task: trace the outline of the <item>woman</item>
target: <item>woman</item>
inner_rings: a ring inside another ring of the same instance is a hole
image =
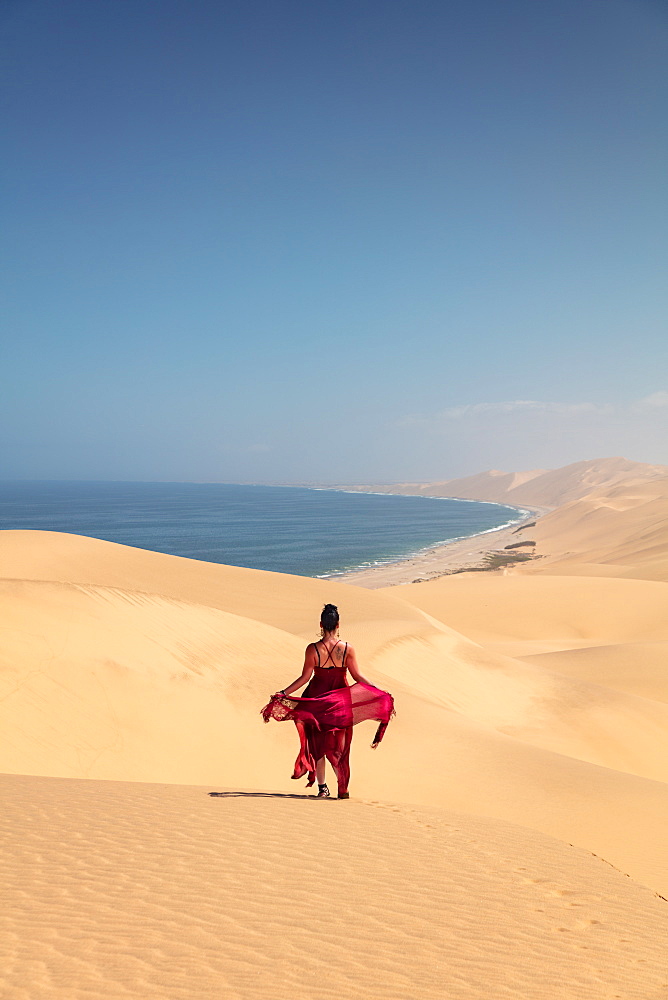
[[[339,638],[339,614],[335,605],[327,604],[323,609],[320,621],[321,639],[306,646],[304,666],[300,676],[283,690],[275,693],[262,711],[266,723],[272,718],[278,721],[291,720],[295,722],[300,738],[300,748],[292,777],[299,778],[308,773],[308,788],[318,779],[318,799],[331,796],[324,777],[327,759],[336,773],[339,799],[349,799],[348,785],[350,773],[349,756],[353,725],[368,718],[380,722],[372,747],[377,747],[394,712],[392,695],[376,688],[360,674],[353,647]],[[295,698],[290,696],[307,683],[302,696]],[[355,683],[349,686],[346,673],[351,675]]]

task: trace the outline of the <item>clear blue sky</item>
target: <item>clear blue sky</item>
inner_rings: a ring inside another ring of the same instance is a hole
[[[668,338],[666,324],[668,113],[668,8],[662,0],[265,0],[5,0],[1,10],[3,125],[4,307],[0,411],[0,477],[266,481],[343,481],[446,478],[491,467],[531,469],[611,454],[668,463]]]

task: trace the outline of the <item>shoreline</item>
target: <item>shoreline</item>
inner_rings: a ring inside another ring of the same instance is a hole
[[[505,547],[517,541],[516,533],[537,518],[548,513],[555,508],[524,505],[520,509],[527,514],[511,524],[477,533],[466,537],[438,544],[418,554],[377,566],[354,570],[321,578],[354,585],[368,589],[377,589],[426,581],[454,573],[470,571],[495,571],[484,563],[487,556],[506,552]]]

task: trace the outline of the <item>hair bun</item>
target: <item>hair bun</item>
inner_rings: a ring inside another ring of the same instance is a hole
[[[322,627],[329,632],[334,631],[337,627],[339,623],[339,613],[336,605],[330,603],[325,605],[322,610],[320,622]]]

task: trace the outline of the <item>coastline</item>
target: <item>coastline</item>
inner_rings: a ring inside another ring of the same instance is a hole
[[[376,566],[354,570],[340,574],[333,574],[325,578],[369,589],[375,589],[426,581],[457,572],[481,570],[491,571],[485,560],[489,556],[507,552],[505,547],[518,541],[517,532],[537,518],[546,514],[555,508],[524,505],[521,509],[527,515],[511,524],[440,544],[407,558]]]
[[[251,484],[89,483],[51,481],[43,483],[0,483],[0,530],[54,530],[201,561],[321,579],[332,579],[417,558],[437,547],[453,544],[476,533],[518,524],[527,514],[526,506],[490,500],[424,495],[416,491],[390,493],[385,488],[367,489],[340,484],[280,485]],[[322,546],[319,541],[334,524],[336,537],[333,545]],[[440,513],[433,503],[446,507]]]

